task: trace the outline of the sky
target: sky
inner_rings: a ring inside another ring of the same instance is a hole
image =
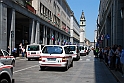
[[[99,10],[99,1],[101,0],[66,0],[71,9],[74,13],[75,19],[76,17],[78,24],[80,22],[80,18],[82,13],[82,11],[84,11],[86,22],[85,33],[85,37],[92,42],[94,41],[95,32],[94,34],[94,32],[97,28],[96,24]]]

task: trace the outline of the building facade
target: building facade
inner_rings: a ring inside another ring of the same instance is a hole
[[[78,42],[79,40],[78,28],[79,28],[77,23],[76,26],[77,27],[71,26],[70,27],[71,18],[70,20],[72,11],[66,1],[67,0],[0,0],[0,48],[3,49],[7,49],[8,46],[12,47],[10,49],[11,51],[14,47],[18,48],[19,44],[22,43],[24,47],[25,46],[28,44],[36,43],[45,44],[65,44],[70,43],[70,33],[71,29],[69,28],[73,27],[74,28],[74,32],[76,32],[77,33],[73,33],[73,43]],[[73,19],[74,22],[72,23],[76,23],[76,19]]]
[[[124,48],[124,33],[123,35],[124,29],[124,17],[123,19],[124,13],[124,0],[100,0],[99,10],[98,21],[97,20],[98,33],[97,38],[98,38],[97,40],[99,41],[99,45],[102,47],[107,46],[111,46],[115,44],[120,45],[122,45]]]
[[[73,11],[71,14],[70,21],[70,42],[73,44],[79,44],[80,40],[80,27],[77,21],[74,16],[74,15]]]

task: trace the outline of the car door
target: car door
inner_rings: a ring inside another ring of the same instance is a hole
[[[6,57],[4,55],[2,50],[0,50],[0,62],[4,64],[6,64]]]
[[[65,53],[65,55],[69,57],[68,60],[69,66],[71,64],[72,58],[72,54],[70,54],[69,47],[67,46],[68,47],[64,47]]]
[[[9,65],[10,65],[12,61],[11,58],[11,57],[7,51],[3,50],[4,57],[6,58],[6,64]]]
[[[80,56],[80,49],[78,45],[76,50],[78,51],[76,51],[78,56]]]

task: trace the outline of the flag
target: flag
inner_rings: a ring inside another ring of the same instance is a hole
[[[101,39],[103,42],[104,38],[104,35],[101,35]]]
[[[54,35],[52,35],[52,40],[54,40]]]
[[[110,36],[108,34],[104,37],[107,39],[110,39]]]
[[[58,39],[58,42],[60,42],[60,39]]]

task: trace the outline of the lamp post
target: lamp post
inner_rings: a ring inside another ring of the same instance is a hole
[[[95,38],[94,40],[94,49],[95,47]]]
[[[124,16],[124,8],[122,6],[120,13],[121,11],[121,17],[123,20]]]

